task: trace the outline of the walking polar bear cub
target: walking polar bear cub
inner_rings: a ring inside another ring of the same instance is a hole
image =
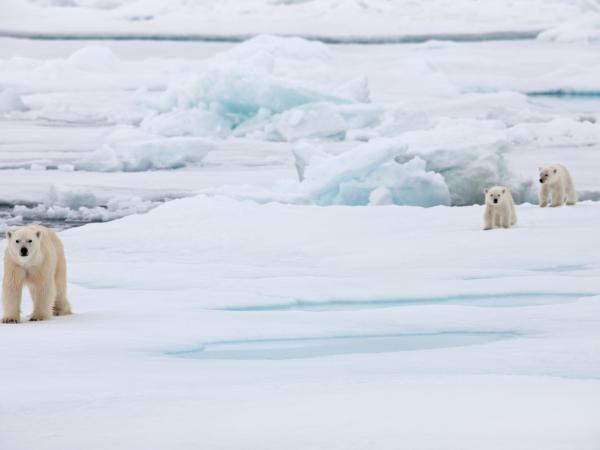
[[[556,164],[545,168],[539,167],[539,180],[542,186],[540,191],[539,202],[541,207],[546,207],[550,201],[550,206],[555,207],[561,206],[565,203],[568,205],[575,205],[577,201],[577,194],[570,174],[567,168],[560,164]]]
[[[38,225],[28,225],[6,233],[7,245],[4,258],[3,301],[4,314],[2,323],[18,323],[20,319],[22,289],[25,284],[29,288],[34,307],[30,320],[35,321],[50,319],[53,315],[64,315],[71,314],[71,308],[66,295],[66,261],[63,246],[57,234],[48,228]]]
[[[539,196],[539,202],[541,207],[547,207],[549,202],[552,207],[562,206],[565,202],[568,205],[575,205],[577,201],[577,194],[570,173],[566,167],[560,164],[556,164],[545,168],[539,167],[539,181],[542,185]],[[516,210],[512,196],[508,188],[501,186],[495,186],[484,191],[485,197],[484,230],[489,230],[495,227],[501,227],[508,228],[517,222]]]
[[[509,189],[504,186],[495,186],[485,190],[484,230],[489,230],[495,227],[509,228],[516,223],[517,219],[516,211],[513,199]]]

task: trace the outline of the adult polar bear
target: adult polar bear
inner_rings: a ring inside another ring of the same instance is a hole
[[[577,201],[577,194],[570,173],[566,167],[560,164],[556,164],[545,168],[539,167],[539,179],[541,186],[539,202],[541,207],[546,207],[549,202],[552,207],[562,206],[565,202],[568,205],[575,205]]]
[[[53,315],[66,315],[71,313],[71,308],[66,296],[66,262],[63,246],[58,236],[51,229],[38,225],[28,225],[6,233],[7,243],[4,260],[3,299],[4,314],[2,323],[18,323],[20,319],[21,300],[23,284],[29,287],[34,306],[30,320],[35,321],[50,319]]]

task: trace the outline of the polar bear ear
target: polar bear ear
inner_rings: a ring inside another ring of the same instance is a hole
[[[553,171],[555,173],[557,173],[557,169],[555,167]]]
[[[39,240],[41,233],[40,231],[39,231],[36,232],[36,236]]]
[[[489,190],[489,188],[485,188],[487,189],[484,189],[484,194],[487,194]]]
[[[9,240],[12,238],[12,233],[11,231],[7,231],[6,234],[6,239]]]
[[[543,169],[543,167],[539,166],[541,167],[538,167],[539,172],[541,172]]]
[[[506,189],[504,188],[502,191],[503,195],[504,194],[506,193]]]

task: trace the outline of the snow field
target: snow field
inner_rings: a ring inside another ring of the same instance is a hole
[[[279,448],[287,438],[289,448],[326,445],[336,448],[363,448],[369,443],[388,449],[409,443],[413,448],[454,448],[456,441],[468,449],[490,442],[491,448],[543,446],[550,449],[593,448],[598,437],[596,428],[599,362],[595,349],[600,303],[597,253],[598,204],[586,201],[573,208],[547,209],[519,205],[520,224],[510,230],[481,231],[483,207],[435,208],[267,205],[201,196],[167,203],[147,213],[103,224],[94,224],[60,233],[69,256],[71,297],[77,314],[40,324],[0,328],[5,357],[13,362],[0,369],[15,387],[4,394],[9,427],[0,439],[11,449],[27,448],[43,436],[42,449],[55,449],[87,442],[93,448],[127,448],[140,441],[148,448],[183,448],[191,443],[207,446]],[[260,310],[274,304],[293,305],[299,302],[358,303],[358,308]],[[39,374],[32,367],[43,364],[47,380],[39,389]],[[27,434],[22,427],[31,419],[42,425]],[[216,350],[229,351],[225,360],[212,359]],[[207,359],[184,353],[206,349]],[[393,299],[398,302],[383,309],[376,302]],[[482,303],[481,297],[497,295],[493,303]],[[236,422],[236,434],[223,432]],[[132,417],[123,428],[124,410]],[[528,296],[544,301],[517,301]],[[98,432],[97,423],[112,431]]]

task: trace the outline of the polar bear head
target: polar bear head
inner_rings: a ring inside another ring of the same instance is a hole
[[[36,261],[40,251],[41,230],[29,226],[25,226],[13,231],[9,231],[6,233],[6,237],[8,244],[7,248],[13,261],[19,265],[24,266],[30,265]]]
[[[551,166],[546,168],[542,167],[539,167],[539,182],[542,184],[551,184],[559,178],[558,169],[555,167]]]
[[[484,190],[486,204],[496,206],[502,204],[506,196],[507,188],[502,186],[495,186]]]

